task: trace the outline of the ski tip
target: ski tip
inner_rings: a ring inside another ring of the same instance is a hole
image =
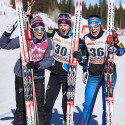
[[[16,0],[16,3],[18,3],[18,0]]]
[[[22,3],[22,0],[16,0],[16,3]]]
[[[76,8],[78,5],[78,0],[76,2]]]
[[[76,9],[79,5],[80,8],[82,5],[82,0],[80,0],[78,3],[78,0],[76,2]]]
[[[80,0],[80,6],[82,6],[82,1]]]

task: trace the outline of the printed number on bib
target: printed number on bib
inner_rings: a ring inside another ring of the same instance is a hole
[[[66,56],[67,50],[67,48],[63,47],[59,47],[61,46],[57,44],[56,46],[55,53],[61,55],[62,56]]]
[[[54,56],[55,60],[65,63],[69,63],[69,55],[66,47],[62,47],[58,44],[55,45]]]
[[[96,53],[96,49],[95,48],[91,48],[90,50],[92,54],[93,57],[100,56],[104,56],[104,49],[102,48],[98,48]]]
[[[100,64],[104,63],[104,55],[105,57],[104,49],[102,48],[95,49],[97,48],[91,48],[90,51],[91,55],[90,56],[90,61],[91,63]]]

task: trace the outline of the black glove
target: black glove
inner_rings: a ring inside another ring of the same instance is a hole
[[[82,57],[79,51],[75,51],[73,54],[73,57],[78,59],[78,62],[81,62],[82,61]]]
[[[27,63],[27,65],[26,65],[28,69],[38,69],[40,66],[38,62],[34,63],[36,62],[30,61],[32,62]]]

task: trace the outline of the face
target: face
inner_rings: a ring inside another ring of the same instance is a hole
[[[92,36],[95,37],[99,34],[100,30],[100,25],[98,24],[90,24],[89,26],[89,30]]]
[[[67,24],[59,24],[58,27],[60,32],[62,36],[66,36],[69,32],[70,30],[70,26]]]
[[[36,38],[40,40],[40,38],[41,40],[44,34],[44,29],[45,31],[44,27],[40,26],[39,26],[35,28],[33,28],[33,33]]]

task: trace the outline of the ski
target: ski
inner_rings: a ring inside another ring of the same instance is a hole
[[[33,70],[31,69],[27,69],[26,63],[27,64],[30,60],[31,62],[30,46],[28,46],[29,41],[33,40],[32,39],[31,36],[31,32],[26,32],[29,31],[30,31],[29,28],[30,27],[26,25],[29,24],[28,19],[24,13],[23,8],[22,0],[15,0],[17,16],[18,16],[18,24],[19,34],[20,50],[21,54],[22,70],[23,79],[24,89],[25,106],[26,108],[26,115],[27,125],[39,125],[38,115],[37,108],[36,98],[34,82],[33,75]],[[30,6],[28,6],[28,10],[29,9],[31,10]],[[32,1],[33,3],[33,0]]]
[[[108,59],[105,65],[104,69],[105,85],[105,104],[106,108],[105,106],[106,114],[106,125],[113,125],[113,105],[114,101],[113,94],[113,87],[114,87],[113,83],[114,67],[114,54],[108,54]],[[108,47],[113,46],[115,41],[114,40],[114,31],[113,33],[114,27],[114,0],[108,0],[108,11],[107,26],[107,34],[106,49],[108,49]],[[106,51],[106,55],[108,52],[109,51]]]
[[[73,55],[74,51],[78,51],[79,40],[80,34],[81,23],[82,13],[82,0],[76,0],[75,5],[75,19],[74,23],[73,36],[72,41],[71,52],[70,56],[69,69],[67,80],[68,85],[67,96],[67,100],[66,115],[66,125],[73,125],[73,109],[74,105],[75,91],[76,78],[77,68],[77,59],[72,57],[74,56]]]

